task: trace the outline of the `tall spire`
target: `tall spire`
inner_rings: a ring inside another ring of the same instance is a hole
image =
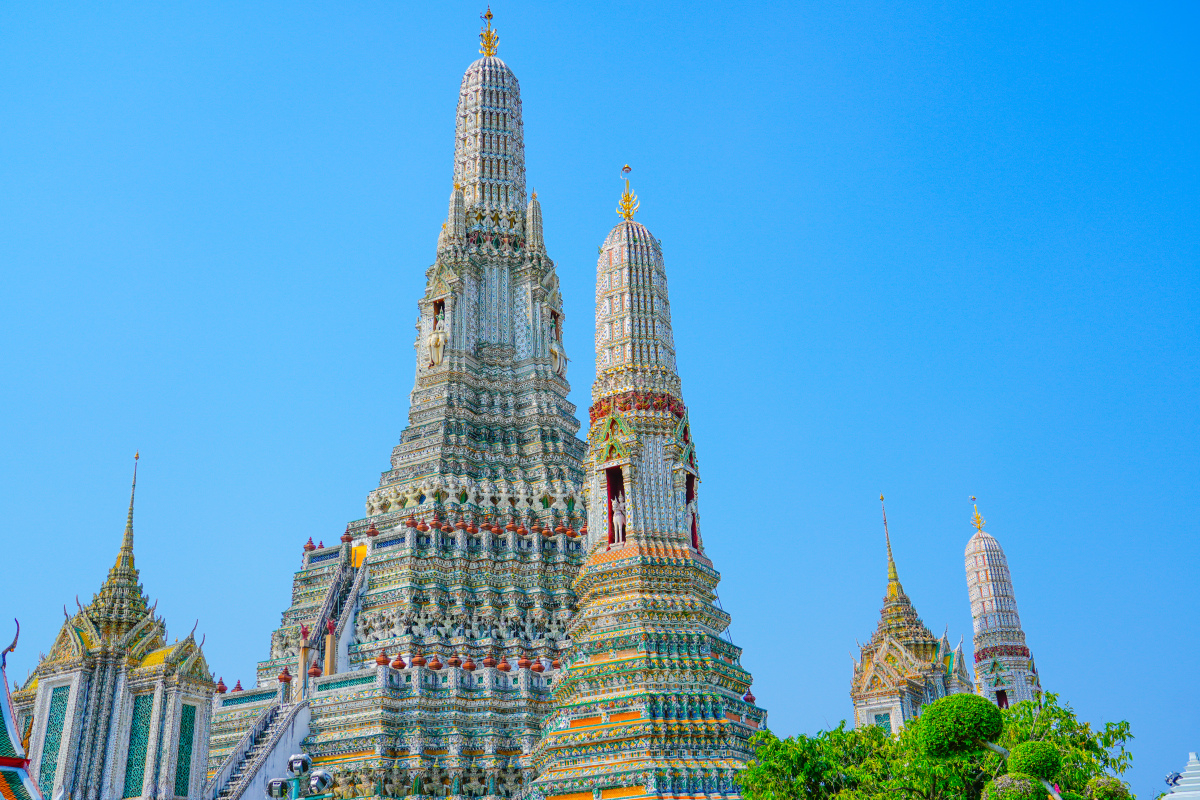
[[[694,442],[675,367],[665,267],[658,239],[641,223],[630,219],[638,202],[626,184],[622,215],[601,246],[597,265],[596,310],[597,377],[590,412],[587,499],[590,552],[572,586],[580,600],[567,631],[571,644],[564,674],[553,683],[553,710],[529,762],[538,774],[533,787],[545,797],[592,797],[615,793],[630,800],[681,799],[701,793],[733,797],[735,772],[754,756],[748,737],[765,722],[765,713],[750,690],[751,676],[740,664],[741,650],[722,637],[731,619],[719,606],[715,589],[720,577],[704,550],[699,512],[700,477]]]
[[[125,530],[115,566],[117,568],[134,569],[133,536],[133,522],[137,467],[140,456],[140,451],[135,453],[135,460],[131,490],[131,494]]]
[[[890,535],[888,528],[883,494],[881,493],[880,498],[883,517],[883,523],[885,531],[885,539],[887,552],[888,570],[888,581],[887,596],[890,600],[903,594],[903,589],[898,578],[898,574],[894,560],[890,540]]]
[[[640,203],[629,187],[629,165],[621,169],[626,188],[616,212],[623,217],[610,232],[601,247],[597,265],[596,332],[595,345],[597,378],[593,386],[593,402],[632,391],[654,391],[679,400],[682,396],[679,376],[676,372],[675,344],[672,332],[666,272],[660,243],[642,223],[632,218]]]
[[[1001,706],[1033,698],[1041,691],[1040,680],[1022,628],[1007,558],[999,542],[984,529],[985,523],[972,496],[973,508],[972,523],[976,533],[971,536],[964,553],[966,576],[973,620],[976,669],[976,692]]]
[[[520,217],[526,202],[522,110],[519,83],[509,67],[495,55],[499,37],[491,26],[491,10],[482,16],[486,24],[480,34],[482,56],[469,66],[462,79],[456,116],[454,181],[463,188],[468,224],[513,242],[522,226]],[[471,214],[472,210],[485,212]]]
[[[114,565],[109,571],[107,579],[87,609],[89,616],[103,635],[117,638],[141,620],[147,612],[148,605],[139,582],[139,575],[135,566],[133,548],[133,516],[137,465],[140,455],[136,452],[130,502],[123,539]]]

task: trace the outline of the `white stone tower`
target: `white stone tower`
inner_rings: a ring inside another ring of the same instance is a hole
[[[675,362],[665,269],[660,243],[644,225],[631,219],[639,204],[627,180],[618,211],[622,218],[603,242],[597,267],[596,351],[598,362],[590,414],[588,470],[590,552],[573,587],[580,601],[569,626],[571,648],[553,693],[553,708],[530,760],[538,774],[533,790],[548,800],[650,800],[737,797],[736,773],[754,756],[749,740],[765,723],[766,713],[749,690],[751,675],[740,665],[741,649],[722,637],[731,617],[715,603],[719,576],[704,551],[697,514],[698,464]]]
[[[1034,699],[1041,689],[1037,672],[1021,626],[1014,591],[1005,553],[995,538],[984,530],[985,523],[976,506],[973,520],[977,533],[970,539],[965,552],[965,567],[974,626],[974,655],[976,667],[976,693],[987,698],[1002,708],[1017,702]]]

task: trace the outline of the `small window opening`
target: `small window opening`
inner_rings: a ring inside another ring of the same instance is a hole
[[[688,517],[688,521],[691,537],[691,542],[693,549],[699,550],[698,522],[695,501],[695,476],[689,473],[686,478],[686,505]]]
[[[996,700],[997,704],[1000,709],[1007,709],[1009,706],[1006,690],[997,690],[996,695]]]

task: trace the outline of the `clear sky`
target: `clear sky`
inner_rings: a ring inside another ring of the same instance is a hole
[[[497,0],[500,53],[522,82],[528,176],[543,203],[547,245],[562,278],[574,399],[584,419],[589,402],[595,251],[616,219],[620,165],[631,163],[643,221],[664,243],[683,384],[701,460],[703,530],[757,695],[778,734],[814,732],[849,716],[850,652],[874,630],[887,577],[877,495],[885,494],[901,580],[928,626],[971,641],[963,561],[973,494],[1009,557],[1025,628],[1046,688],[1059,692],[1089,721],[1132,721],[1135,791],[1150,798],[1200,744],[1197,609],[1200,563],[1200,324],[1197,12],[1195,4],[1113,3],[520,3]],[[288,598],[305,539],[332,541],[358,516],[404,425],[414,372],[413,321],[451,186],[453,115],[461,73],[477,55],[478,3],[110,3],[5,3],[0,9],[0,524],[5,564],[0,618],[20,616],[24,631],[10,674],[22,680],[79,596],[86,604],[115,557],[125,517],[132,452],[142,450],[135,547],[146,590],[178,638],[198,620],[211,668],[228,683],[250,681]]]

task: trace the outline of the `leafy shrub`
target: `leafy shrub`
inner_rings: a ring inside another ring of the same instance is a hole
[[[988,783],[983,792],[983,800],[1045,800],[1047,792],[1040,782],[1034,777],[1017,773],[1009,773]]]
[[[1060,793],[1062,800],[1087,800],[1084,796],[1074,792],[1068,791],[1064,791]]]
[[[921,715],[919,730],[920,745],[927,755],[933,758],[945,758],[958,754],[968,754],[981,750],[984,742],[993,741],[1000,735],[1003,727],[1003,716],[999,708],[981,696],[970,694],[956,694],[939,699],[927,707]]]
[[[1107,776],[1098,776],[1091,779],[1087,785],[1087,796],[1093,800],[1130,800],[1132,796],[1125,784],[1115,777]]]
[[[1062,759],[1057,747],[1046,741],[1030,741],[1021,743],[1013,747],[1008,762],[1008,771],[1024,774],[1049,781],[1057,775],[1061,767]]]

